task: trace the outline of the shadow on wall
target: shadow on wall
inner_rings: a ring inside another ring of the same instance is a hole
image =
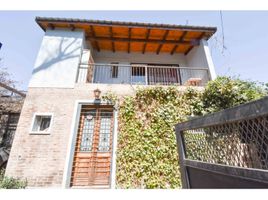
[[[57,52],[55,51],[49,51],[51,50],[50,48],[46,48],[46,57],[42,62],[42,64],[37,67],[35,67],[32,73],[32,75],[40,71],[45,70],[52,66],[52,65],[78,56],[74,54],[74,53],[81,48],[80,45],[77,47],[73,49],[72,48],[73,46],[77,46],[74,44],[78,42],[78,40],[79,39],[75,38],[72,40],[69,38],[61,38],[61,39],[58,46],[57,50]],[[64,47],[64,44],[66,44],[68,45]]]

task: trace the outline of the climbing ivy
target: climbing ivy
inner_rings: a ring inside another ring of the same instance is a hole
[[[116,174],[117,188],[181,188],[181,183],[175,135],[174,125],[195,116],[217,111],[231,106],[241,104],[245,102],[263,97],[267,94],[266,90],[252,82],[242,81],[238,79],[233,79],[229,77],[220,77],[215,80],[210,82],[203,92],[190,87],[183,91],[179,91],[177,87],[172,86],[168,87],[159,87],[139,88],[134,96],[126,96],[120,99],[114,94],[108,93],[102,98],[116,105],[119,110],[119,128],[117,154],[117,168]],[[192,153],[194,154],[194,148]]]
[[[119,115],[119,133],[117,153],[117,188],[177,188],[181,186],[178,159],[174,129],[174,125],[179,122],[184,120],[195,112],[199,112],[198,103],[194,100],[199,96],[199,92],[190,88],[184,92],[180,92],[174,87],[162,88],[164,87],[156,87],[152,88],[138,89],[135,96],[131,97],[125,97],[120,106]]]
[[[236,77],[230,77],[222,76],[224,77],[219,77],[213,81],[211,81],[208,83],[202,96],[203,108],[203,113],[209,113],[214,112],[228,108],[233,106],[238,105],[254,100],[258,99],[267,95],[268,90],[267,83],[266,86],[262,83],[252,81],[248,81],[242,80]]]
[[[17,178],[10,177],[4,176],[4,170],[0,170],[0,189],[25,189],[27,186],[27,180],[21,180]]]

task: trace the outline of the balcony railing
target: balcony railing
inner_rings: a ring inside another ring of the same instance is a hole
[[[124,84],[147,85],[192,85],[203,86],[210,80],[210,76],[208,68],[185,67],[181,67],[169,65],[157,65],[133,64],[129,65],[119,64],[101,64],[81,64],[79,68],[79,73],[77,78],[77,82],[103,83],[108,84]]]

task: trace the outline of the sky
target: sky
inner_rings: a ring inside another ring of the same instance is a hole
[[[222,11],[222,22],[220,11],[0,11],[0,41],[3,45],[0,51],[1,65],[7,68],[8,72],[11,73],[14,80],[18,81],[17,88],[21,90],[27,90],[36,57],[38,53],[44,32],[35,22],[35,16],[90,19],[109,20],[137,22],[159,23],[208,26],[216,26],[218,29],[215,35],[209,40],[209,44],[217,75],[221,75],[238,76],[243,79],[262,82],[268,82],[268,68],[267,64],[268,54],[268,11]]]

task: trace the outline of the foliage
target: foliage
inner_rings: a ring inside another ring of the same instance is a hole
[[[22,189],[26,188],[27,184],[27,183],[26,179],[25,181],[20,180],[16,178],[4,176],[4,171],[2,171],[4,170],[0,171],[0,190],[1,188],[4,189]]]
[[[116,179],[118,188],[179,188],[181,185],[178,158],[175,135],[174,125],[191,117],[216,111],[263,97],[267,93],[264,88],[253,82],[243,81],[239,79],[232,79],[229,77],[220,77],[215,80],[208,83],[207,87],[202,92],[190,87],[183,92],[172,86],[168,87],[159,87],[139,88],[134,96],[127,96],[119,100],[115,94],[109,93],[103,96],[103,99],[110,101],[119,106],[119,129],[117,153],[117,166]],[[202,147],[198,147],[193,143],[191,146],[198,149],[189,150],[192,156],[195,156],[195,150],[202,151]]]
[[[11,74],[6,70],[8,69],[0,65],[0,82],[5,84],[6,85],[13,87],[14,87],[14,84],[16,83],[13,79],[12,81]]]
[[[197,104],[193,99],[198,97],[198,92],[192,89],[188,89],[185,93],[180,92],[174,87],[163,88],[162,86],[153,88],[139,89],[134,97],[125,97],[120,107],[119,114],[119,133],[117,153],[117,187],[122,188],[177,188],[181,186],[178,159],[174,129],[175,124],[186,119],[186,116],[192,115],[194,111],[199,109]]]
[[[109,91],[110,92],[108,92],[104,95],[102,96],[102,100],[106,101],[114,105],[117,105],[118,103],[118,96],[117,98],[116,94],[113,93]]]
[[[10,91],[5,89],[1,89],[0,91],[0,114],[6,112],[16,112],[20,111],[22,106],[23,100],[23,98],[13,98],[9,97],[11,92]],[[10,73],[8,73],[7,68],[1,67],[0,65],[0,83],[14,88],[14,86],[17,82],[13,80],[12,81],[12,77]],[[0,64],[1,66],[1,62]],[[1,85],[0,87],[1,88]]]
[[[205,113],[215,112],[224,109],[229,108],[233,106],[245,103],[250,101],[255,100],[267,95],[267,90],[256,82],[249,81],[245,81],[238,78],[224,77],[219,77],[216,79],[208,83],[202,96],[203,107]]]

